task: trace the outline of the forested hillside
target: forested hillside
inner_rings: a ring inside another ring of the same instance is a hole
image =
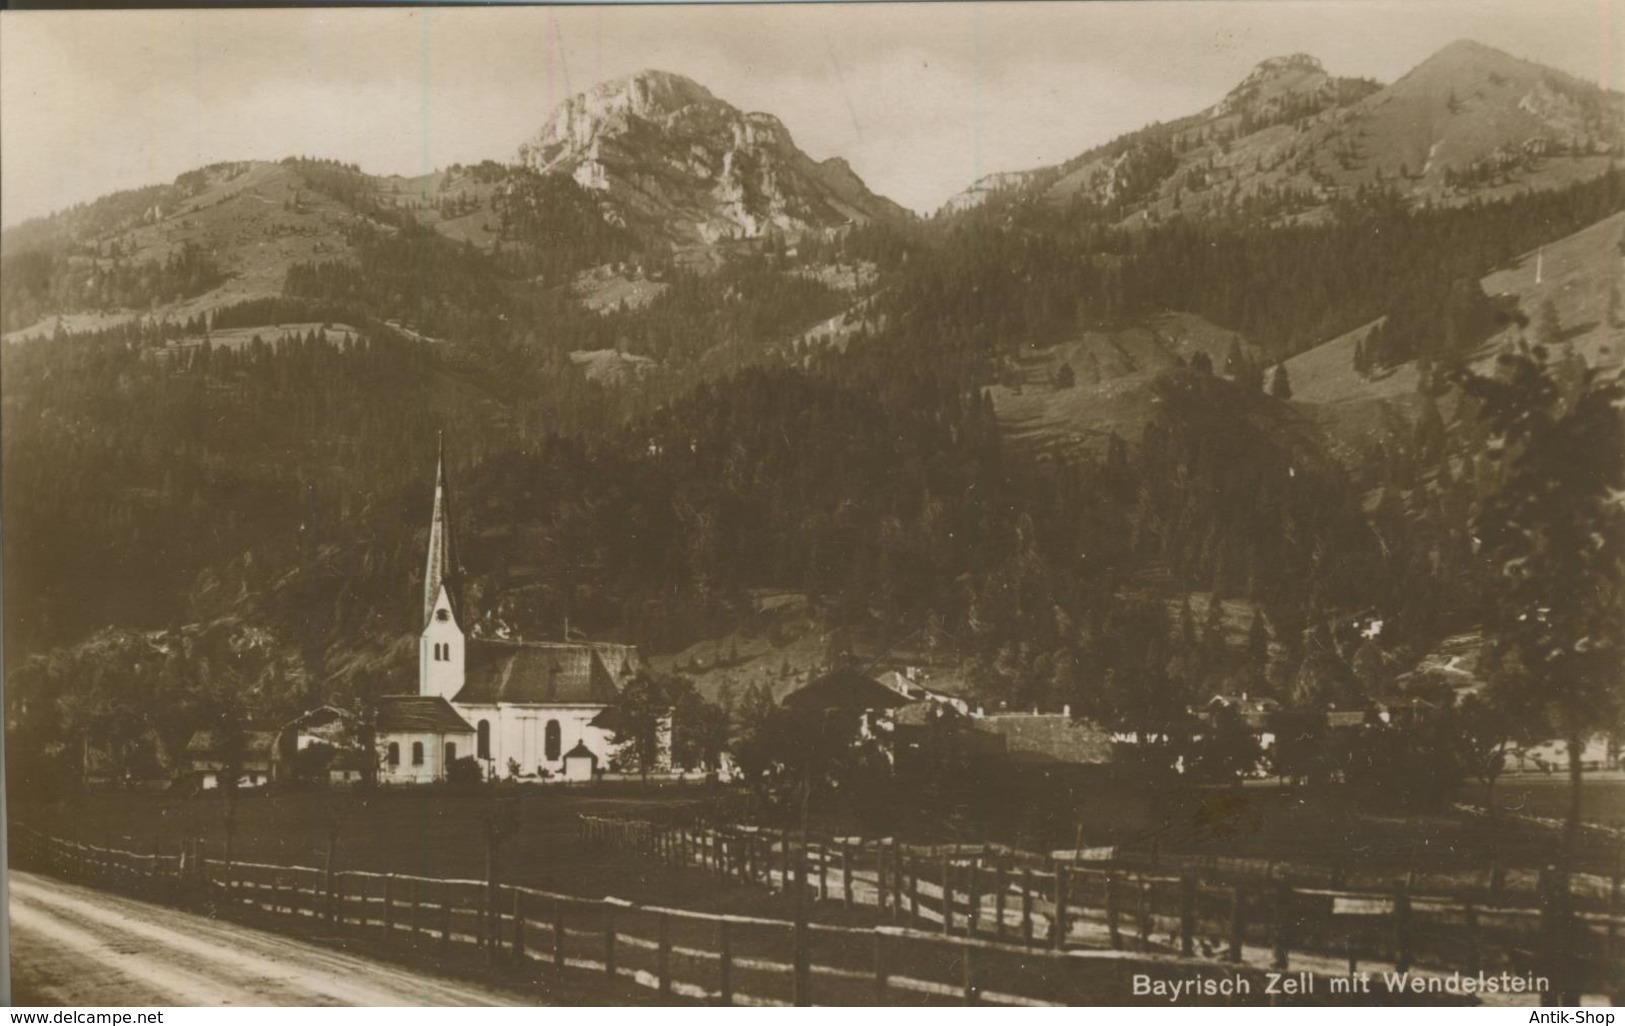
[[[1625,210],[1625,171],[1539,192],[1432,207],[1373,182],[1326,206],[1323,217],[1282,223],[1268,203],[1124,226],[1118,208],[1015,192],[933,223],[898,219],[717,240],[701,261],[606,214],[600,196],[573,179],[491,162],[400,184],[333,161],[211,167],[170,187],[122,194],[7,234],[0,319],[51,328],[0,348],[9,717],[29,717],[40,755],[77,732],[132,737],[232,710],[261,726],[311,703],[399,685],[408,670],[437,433],[444,431],[468,578],[468,621],[479,629],[557,638],[564,627],[670,654],[753,623],[759,593],[795,595],[827,642],[819,659],[926,646],[983,703],[1073,708],[1153,733],[1205,695],[1239,690],[1315,707],[1361,708],[1447,635],[1482,622],[1488,569],[1470,524],[1505,476],[1458,373],[1487,363],[1486,339],[1525,325],[1569,403],[1590,372],[1553,315],[1482,287],[1518,257]],[[1409,366],[1406,402],[1366,409],[1359,429],[1334,439],[1321,415],[1339,396],[1319,363],[1314,403],[1295,402],[1285,360],[1357,331],[1348,371],[1365,383]],[[1225,115],[1261,132],[1357,105],[1370,91],[1301,65],[1279,68],[1296,86],[1248,90]],[[1065,427],[1089,443],[1047,447],[1011,419],[1011,393],[1073,393]],[[643,286],[633,302],[583,302],[581,275]],[[1618,270],[1617,239],[1584,257]],[[1133,161],[1119,166],[1118,187],[1135,189]],[[92,328],[72,317],[124,310]]]

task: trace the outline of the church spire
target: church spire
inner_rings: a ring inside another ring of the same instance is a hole
[[[427,624],[432,616],[442,587],[446,589],[455,616],[459,613],[456,592],[458,569],[453,541],[445,474],[443,432],[438,443],[436,481],[427,555],[424,590],[423,624]]]

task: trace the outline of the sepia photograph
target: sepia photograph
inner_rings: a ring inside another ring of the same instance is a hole
[[[0,12],[0,529],[3,533],[3,926],[14,1006],[155,1012],[277,1006],[970,1006],[1298,1007],[1517,1008],[1504,1022],[1611,1023],[1625,984],[1625,8],[1615,0],[1068,0],[1056,1],[14,10]]]

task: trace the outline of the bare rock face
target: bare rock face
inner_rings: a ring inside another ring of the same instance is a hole
[[[1265,59],[1208,113],[1211,120],[1234,115],[1243,116],[1256,123],[1273,122],[1290,114],[1299,115],[1332,106],[1337,100],[1337,84],[1314,56],[1302,53]]]
[[[692,80],[668,72],[646,71],[606,82],[561,104],[533,140],[521,147],[520,161],[541,172],[571,175],[581,186],[601,193],[612,215],[681,242],[709,243],[736,238],[755,238],[775,232],[797,233],[909,216],[901,207],[871,192],[842,159],[815,162],[797,148],[784,124],[771,114],[741,112]]]

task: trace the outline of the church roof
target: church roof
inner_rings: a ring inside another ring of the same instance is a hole
[[[437,458],[436,478],[427,553],[424,587],[424,609],[422,623],[426,627],[433,615],[441,588],[445,586],[451,606],[452,615],[461,623],[462,614],[457,595],[457,579],[459,570],[452,529],[442,443]]]
[[[616,679],[592,644],[514,642],[485,639],[469,640],[465,650],[465,685],[453,700],[458,703],[573,704],[610,705],[618,695]]]
[[[380,697],[376,703],[376,730],[380,733],[475,733],[474,728],[441,696],[393,695]]]

